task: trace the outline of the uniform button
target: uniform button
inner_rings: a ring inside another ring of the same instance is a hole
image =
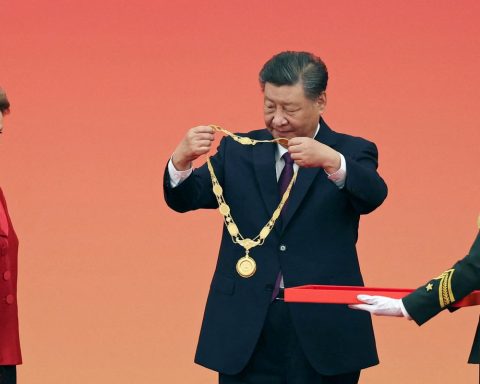
[[[281,252],[286,251],[287,247],[286,246],[282,244],[282,246],[281,244],[279,248]]]
[[[5,271],[3,275],[4,280],[7,281],[11,279],[11,272],[9,271]]]
[[[8,304],[12,304],[14,301],[14,296],[12,294],[8,294],[10,295],[7,295],[5,299]]]

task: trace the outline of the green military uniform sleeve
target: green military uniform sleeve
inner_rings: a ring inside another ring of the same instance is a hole
[[[449,306],[453,303],[461,299],[473,291],[480,288],[480,232],[479,232],[467,256],[455,264],[455,265],[402,299],[404,306],[408,313],[417,324],[421,325]]]

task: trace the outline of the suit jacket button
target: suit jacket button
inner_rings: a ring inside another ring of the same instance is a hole
[[[282,244],[282,246],[281,244],[279,248],[281,252],[286,251],[287,247],[286,246]]]
[[[3,275],[3,279],[6,281],[7,281],[11,279],[11,272],[9,271],[5,271]]]
[[[10,294],[6,296],[5,300],[7,303],[8,304],[13,304],[14,302],[14,296],[11,294]]]

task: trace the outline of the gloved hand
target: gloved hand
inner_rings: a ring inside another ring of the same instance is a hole
[[[357,299],[367,304],[359,304],[349,305],[350,308],[368,311],[372,314],[382,316],[386,316],[405,317],[410,318],[403,305],[401,299],[394,299],[387,297],[381,296],[359,295],[358,294]]]

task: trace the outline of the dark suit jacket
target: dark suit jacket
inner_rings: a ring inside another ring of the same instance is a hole
[[[2,192],[0,188],[0,365],[16,365],[22,363],[19,338],[17,299],[17,264],[18,240],[13,228],[8,214],[5,200]]]
[[[241,278],[235,270],[236,261],[246,253],[239,245],[233,243],[225,228],[207,302],[195,360],[199,364],[226,374],[236,374],[245,367],[257,343],[271,300],[273,287],[280,269],[283,273],[285,286],[290,287],[307,284],[363,285],[355,245],[357,240],[360,215],[371,212],[381,204],[387,195],[387,186],[377,172],[377,150],[375,145],[367,140],[333,132],[322,119],[320,129],[315,139],[341,152],[346,157],[347,175],[345,187],[340,190],[327,176],[321,168],[301,168],[291,194],[283,223],[277,223],[264,244],[251,250],[250,254],[257,262],[257,271],[251,278]],[[305,354],[315,369],[321,374],[332,375],[358,370],[378,363],[370,315],[361,311],[353,311],[342,305],[300,304],[289,304],[292,319]],[[212,163],[235,221],[244,237],[255,237],[271,217],[280,200],[275,170],[275,145],[265,144],[243,147],[229,138],[224,138],[212,159]],[[208,170],[205,165],[194,171],[191,176],[176,188],[171,188],[167,171],[165,172],[164,191],[167,204],[178,212],[217,207]],[[261,140],[273,138],[267,129],[249,132],[248,137]]]
[[[461,299],[470,293],[474,290],[480,289],[480,232],[476,238],[467,256],[455,264],[452,268],[445,272],[437,278],[430,281],[425,285],[419,288],[409,295],[402,299],[406,310],[416,323],[420,325],[424,323],[456,301]],[[480,364],[480,323],[479,324],[468,363]]]

